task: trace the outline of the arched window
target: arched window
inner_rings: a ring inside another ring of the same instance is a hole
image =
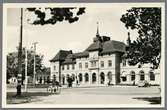
[[[144,71],[142,69],[140,72],[140,79],[141,81],[145,80],[145,78]]]
[[[66,80],[68,83],[68,80],[70,76],[68,73],[66,76]]]
[[[40,85],[42,82],[42,75],[40,78]]]
[[[150,80],[153,81],[155,80],[155,75],[151,70],[149,76],[150,74]]]
[[[66,76],[67,78],[71,76],[69,75],[68,73]]]
[[[80,73],[78,77],[79,77],[79,80],[81,83],[82,79],[82,74]]]
[[[46,77],[44,75],[44,84],[46,81]]]
[[[127,81],[127,72],[125,71],[123,71],[121,75],[122,80],[123,82]]]
[[[92,76],[92,82],[96,82],[96,73],[93,73]]]
[[[53,81],[56,81],[56,75],[53,75]]]
[[[85,73],[85,82],[88,82],[89,81],[89,77],[88,73]]]
[[[131,71],[131,81],[134,81],[135,79],[135,72],[133,71]]]
[[[64,86],[65,82],[65,77],[63,73],[62,75],[62,83]]]
[[[74,82],[75,80],[75,74],[72,74],[72,78]]]
[[[101,71],[100,78],[101,84],[104,84],[105,78],[105,74],[102,72]]]
[[[109,71],[107,75],[110,82],[112,79],[112,73]]]
[[[48,75],[47,77],[47,83],[51,82],[50,81],[50,77]]]

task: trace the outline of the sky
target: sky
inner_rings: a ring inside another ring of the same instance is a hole
[[[80,16],[78,21],[71,24],[65,21],[63,22],[59,22],[54,25],[43,25],[45,26],[37,25],[32,25],[28,23],[27,24],[27,19],[34,20],[36,16],[32,13],[29,12],[24,9],[23,14],[23,47],[25,47],[29,49],[32,47],[32,43],[34,42],[38,42],[36,51],[39,55],[40,54],[44,55],[44,62],[43,60],[44,65],[49,66],[50,64],[49,60],[53,58],[57,53],[60,49],[65,50],[73,50],[73,52],[81,52],[87,48],[93,41],[93,39],[96,35],[97,27],[97,22],[99,22],[99,31],[100,35],[103,35],[108,36],[113,40],[121,41],[125,43],[126,43],[127,35],[128,30],[126,29],[124,24],[120,20],[122,14],[126,13],[126,10],[131,8],[130,6],[126,5],[122,5],[118,4],[120,5],[112,5],[109,7],[102,6],[92,7],[86,7],[86,13]],[[7,11],[7,45],[7,53],[11,52],[16,51],[16,48],[18,45],[20,33],[20,9],[18,8],[8,8]],[[130,31],[132,40],[136,39],[137,35],[138,34],[134,31]]]

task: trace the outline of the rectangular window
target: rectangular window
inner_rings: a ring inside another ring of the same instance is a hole
[[[101,61],[101,67],[104,67],[104,61]]]
[[[108,66],[111,67],[112,65],[112,61],[110,60],[108,60]]]
[[[75,65],[73,63],[72,65],[72,69],[74,70],[75,69]]]
[[[79,67],[81,70],[82,66],[82,63],[79,63]]]
[[[62,65],[62,70],[64,70],[64,65]]]
[[[85,68],[88,68],[88,63],[86,61],[85,66]]]
[[[126,60],[123,60],[123,66],[126,66]]]
[[[150,79],[151,81],[155,81],[155,74],[152,72],[150,72]]]
[[[134,81],[135,79],[135,74],[132,74],[131,77],[131,81]]]
[[[92,61],[91,63],[91,67],[96,67],[96,61]]]
[[[140,79],[141,81],[145,80],[145,75],[143,73],[141,76],[140,74]]]
[[[94,61],[94,65],[96,68],[96,61]]]
[[[91,62],[91,67],[93,67],[93,62]]]
[[[56,66],[54,66],[54,70],[56,70]]]
[[[67,70],[69,70],[69,65],[67,65]]]

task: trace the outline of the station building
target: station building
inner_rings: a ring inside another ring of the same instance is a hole
[[[56,54],[54,58],[50,60],[51,66],[51,75],[50,77],[52,81],[55,77],[55,79],[60,82],[61,82],[62,85],[66,85],[68,83],[67,81],[68,77],[73,77],[74,81],[73,84],[80,85],[80,86],[85,85],[106,85],[110,84],[114,85],[121,84],[128,84],[126,85],[138,84],[139,81],[143,81],[145,80],[151,84],[159,85],[160,83],[160,70],[159,68],[155,70],[154,70],[150,68],[151,64],[146,64],[139,68],[139,66],[138,65],[132,66],[128,65],[127,60],[128,59],[124,59],[124,55],[126,54],[126,44],[122,42],[113,40],[110,39],[110,37],[104,36],[100,36],[99,33],[98,28],[97,31],[96,35],[93,39],[93,42],[82,52],[77,53],[73,53],[72,50],[61,50]]]

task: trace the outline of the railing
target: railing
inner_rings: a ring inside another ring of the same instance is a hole
[[[99,67],[97,66],[93,66],[95,67],[90,67],[87,69],[91,70],[95,69],[99,69]]]

